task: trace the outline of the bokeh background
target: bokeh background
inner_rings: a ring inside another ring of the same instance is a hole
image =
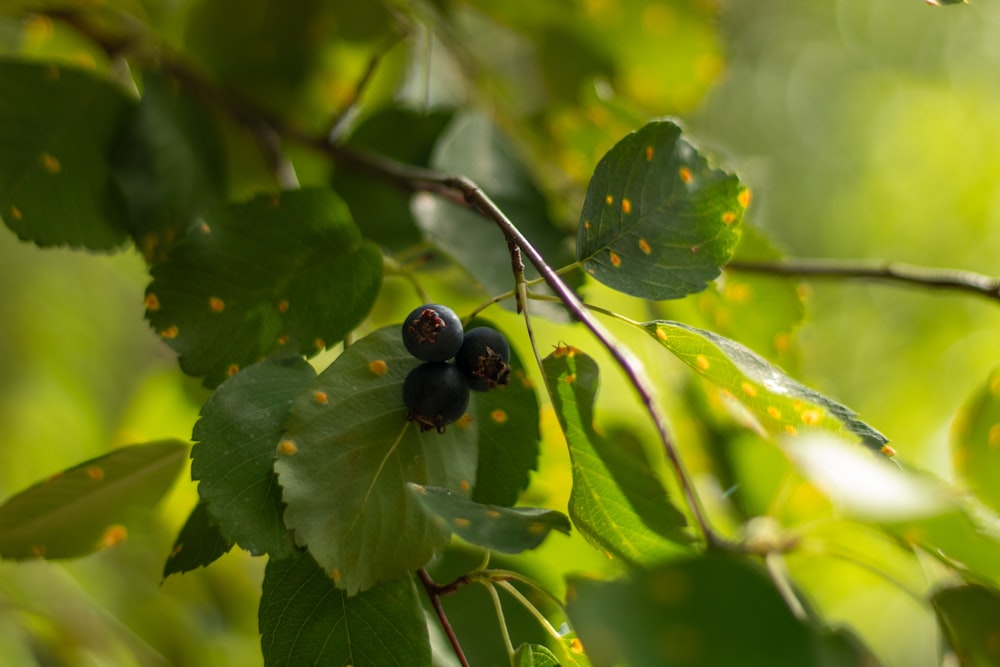
[[[940,9],[915,0],[791,0],[642,2],[629,0],[535,3],[521,0],[504,4],[455,2],[456,39],[475,61],[485,95],[475,100],[514,135],[552,193],[554,215],[573,227],[579,189],[603,151],[647,117],[678,116],[698,143],[751,186],[755,199],[748,218],[790,257],[896,260],[1000,274],[1000,7],[986,0]],[[115,446],[167,437],[188,438],[207,391],[178,372],[173,354],[144,323],[142,299],[147,276],[143,259],[132,249],[107,256],[64,250],[39,250],[0,228],[0,498]],[[193,484],[182,478],[147,526],[116,548],[73,562],[0,563],[0,662],[5,665],[260,665],[255,612],[263,563],[234,551],[212,567],[160,582],[163,560],[198,494]],[[948,433],[955,411],[996,365],[1000,304],[980,297],[860,282],[811,281],[801,290],[807,307],[789,370],[802,382],[846,404],[887,435],[903,459],[949,478]],[[433,49],[434,38],[416,36],[413,51],[390,52],[367,103],[393,97],[467,103],[461,68]],[[0,50],[105,66],[93,51],[12,4],[0,16]],[[935,640],[932,617],[886,592],[888,602],[868,612],[885,632],[876,649],[888,664],[913,666]],[[117,4],[159,27],[165,40],[183,47],[200,39],[186,24],[208,13],[208,1],[156,2]],[[317,117],[340,108],[351,91],[332,71],[360,72],[369,52],[355,46],[329,52],[310,99]],[[557,506],[567,491],[557,443],[546,442],[548,458],[528,494]],[[831,588],[826,602],[835,615],[863,614],[873,597],[837,598],[845,572],[815,570],[812,584]],[[566,568],[604,567],[578,542],[557,543]],[[388,319],[405,308],[404,286],[390,285],[377,316]],[[603,411],[634,411],[626,392],[608,391]],[[299,155],[302,180],[324,180],[327,167]],[[574,32],[552,29],[561,15],[584,27]],[[545,136],[571,147],[549,156]],[[854,578],[875,596],[885,584]],[[913,617],[909,633],[899,634],[901,620]],[[440,277],[442,292],[455,275]]]

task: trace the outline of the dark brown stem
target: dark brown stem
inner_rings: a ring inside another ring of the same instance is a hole
[[[728,270],[804,278],[876,280],[931,289],[959,291],[1000,301],[1000,278],[963,270],[929,268],[900,262],[888,261],[865,262],[850,260],[809,259],[787,259],[771,262],[747,261],[734,261],[727,265]]]
[[[461,577],[450,584],[440,586],[433,580],[425,569],[421,568],[417,572],[439,619],[441,625],[462,667],[470,667],[464,652],[443,608],[440,597],[454,592],[469,582],[466,577]]]

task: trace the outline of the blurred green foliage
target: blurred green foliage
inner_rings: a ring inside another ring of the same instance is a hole
[[[356,97],[355,86],[375,53],[384,57],[356,110],[361,119],[394,97],[425,107],[454,102],[485,110],[516,140],[542,185],[560,196],[549,203],[554,226],[572,230],[593,166],[614,141],[654,116],[675,115],[750,186],[755,196],[747,216],[781,249],[794,256],[882,258],[1000,273],[1000,124],[1000,91],[994,81],[1000,62],[1000,9],[985,1],[946,11],[912,0],[833,1],[587,0],[579,2],[431,2],[420,5],[419,21],[403,10],[357,14],[353,2],[305,2],[293,13],[266,2],[118,0],[107,5],[123,9],[206,72],[307,128],[324,128]],[[98,256],[58,249],[42,251],[2,231],[0,243],[0,498],[114,446],[163,438],[188,438],[208,393],[178,371],[175,356],[142,320],[146,269],[137,250]],[[264,564],[236,550],[210,568],[159,581],[163,561],[198,494],[184,478],[147,528],[117,547],[74,562],[0,563],[0,653],[5,665],[260,665],[256,610]],[[797,331],[788,320],[774,324],[785,337],[748,322],[754,336],[774,346],[756,351],[795,369],[796,378],[849,406],[885,433],[904,459],[949,478],[948,434],[959,405],[986,381],[997,362],[995,339],[1000,309],[983,299],[857,283],[812,283],[804,290],[806,319]],[[813,537],[854,546],[836,559],[799,551],[787,565],[825,617],[864,626],[863,636],[887,665],[923,666],[937,650],[933,611],[856,562],[883,563],[905,587],[921,591],[941,573],[869,528],[837,519],[809,485],[773,489],[773,469],[788,462],[750,435],[735,444],[728,464],[762,488],[747,490],[740,502],[788,519],[830,519]],[[117,66],[88,41],[43,17],[21,11],[35,0],[5,4],[0,15],[0,53],[59,60],[110,72]],[[701,387],[681,384],[679,365],[666,363],[654,344],[623,331],[621,336],[680,388],[670,401],[680,441],[704,442],[728,428],[693,409],[719,409]],[[553,538],[519,563],[559,595],[564,571],[616,569],[578,536]],[[533,504],[565,508],[570,478],[553,416],[547,413],[541,468],[522,499]],[[275,184],[244,129],[224,124],[221,133],[230,157],[229,194],[238,197]],[[638,411],[620,377],[609,372],[603,379],[597,422],[627,423]],[[443,268],[427,280],[435,296],[468,309],[480,301],[456,270]],[[390,321],[412,303],[410,286],[389,278],[370,322]],[[698,324],[723,310],[695,296],[652,312]],[[587,296],[640,319],[650,319],[647,305],[592,286]],[[290,150],[302,184],[326,183],[330,168]],[[712,457],[691,445],[689,465],[698,473],[714,472]],[[740,300],[734,318],[755,318],[753,301]],[[539,338],[556,339],[562,330],[540,321]],[[755,315],[774,320],[769,301]],[[523,353],[530,350],[522,334],[512,341]],[[781,296],[798,311],[786,283]],[[607,356],[588,348],[603,369]],[[490,629],[465,628],[496,640]]]

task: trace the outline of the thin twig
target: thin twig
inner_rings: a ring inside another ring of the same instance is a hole
[[[772,262],[752,261],[733,261],[725,268],[737,271],[808,278],[876,280],[924,288],[964,292],[1000,301],[1000,278],[963,270],[931,268],[893,261],[875,261],[837,260],[804,258],[780,260]]]
[[[462,667],[470,667],[470,666],[459,641],[447,617],[440,599],[443,595],[453,592],[469,581],[463,577],[448,585],[440,586],[433,580],[425,569],[421,568],[417,572],[432,604],[442,627]],[[465,580],[463,584],[457,584],[461,580]]]

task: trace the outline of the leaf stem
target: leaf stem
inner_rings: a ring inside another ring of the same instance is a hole
[[[1000,278],[965,270],[933,268],[893,261],[868,261],[807,258],[790,258],[772,262],[754,261],[733,261],[726,266],[728,270],[804,278],[873,280],[932,289],[958,291],[1000,301]]]
[[[466,667],[470,666],[458,639],[448,619],[441,602],[441,597],[448,594],[461,587],[457,582],[463,578],[443,587],[436,583],[425,569],[421,568],[417,572],[444,631],[461,666]]]
[[[496,611],[499,627],[511,667],[515,667],[514,663],[515,655],[515,650],[511,641],[504,614],[502,604],[493,582],[487,579],[478,579],[478,581],[484,585],[489,593]]]

